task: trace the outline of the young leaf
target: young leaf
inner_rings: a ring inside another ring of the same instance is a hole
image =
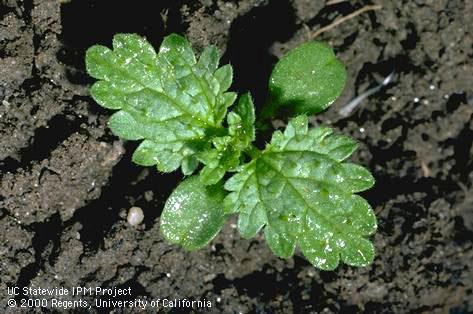
[[[234,138],[227,136],[215,138],[213,142],[214,148],[205,151],[198,155],[200,161],[205,164],[200,174],[202,182],[207,185],[215,184],[222,179],[226,172],[231,170],[239,165],[239,159],[241,152],[237,147],[233,146]]]
[[[345,137],[332,135],[330,130],[325,128],[309,129],[306,116],[300,116],[290,121],[284,133],[277,132],[271,142],[261,155],[246,165],[225,183],[225,188],[231,192],[224,201],[227,213],[239,212],[238,228],[243,237],[253,237],[263,226],[266,240],[272,251],[277,255],[284,258],[292,256],[297,244],[308,260],[317,267],[326,270],[331,270],[337,267],[340,259],[349,265],[364,266],[372,262],[374,255],[373,245],[366,238],[376,230],[376,219],[370,205],[362,198],[354,193],[369,189],[375,182],[370,173],[361,166],[342,162],[356,147],[355,142]]]
[[[109,126],[116,135],[129,140],[144,140],[133,155],[133,161],[144,166],[156,165],[160,171],[169,172],[181,167],[185,174],[191,174],[198,165],[197,154],[210,147],[209,143],[218,129],[224,131],[222,125],[227,109],[235,100],[237,94],[226,92],[231,83],[232,70],[229,64],[217,70],[219,59],[218,50],[212,46],[204,50],[198,61],[188,41],[183,37],[175,34],[168,36],[163,40],[158,55],[149,43],[136,34],[116,34],[113,40],[113,50],[103,46],[97,45],[88,49],[86,55],[86,63],[88,74],[100,80],[91,87],[92,97],[103,107],[120,110],[110,118]]]
[[[233,171],[240,163],[240,158],[241,154],[251,143],[255,138],[255,131],[254,127],[255,117],[254,107],[252,99],[249,93],[241,96],[237,105],[234,111],[228,114],[227,119],[229,134],[228,136],[218,137],[213,140],[213,148],[205,151],[198,155],[201,162],[205,164],[200,174],[203,184],[215,184],[224,176],[227,171]]]
[[[229,126],[229,134],[238,137],[240,143],[243,143],[243,149],[247,147],[249,143],[253,142],[255,139],[255,111],[253,101],[249,92],[241,96],[233,114],[227,118]]]
[[[180,245],[188,250],[196,250],[208,244],[219,232],[225,221],[225,217],[222,204],[224,196],[223,188],[221,184],[210,186],[204,186],[198,176],[192,176],[183,181],[173,192],[166,202],[164,209],[161,216],[161,231],[164,237],[171,243]]]
[[[292,112],[298,114],[311,114],[320,112],[330,106],[341,93],[345,84],[346,78],[346,71],[344,66],[336,57],[331,48],[324,44],[319,42],[308,42],[297,47],[281,58],[274,68],[270,78],[269,87],[271,100],[271,104],[265,110],[265,115],[271,115],[280,106],[285,106]]]

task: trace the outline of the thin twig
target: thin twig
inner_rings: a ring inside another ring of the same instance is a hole
[[[329,0],[326,2],[326,6],[328,6],[336,4],[347,1],[348,0]]]
[[[310,40],[311,39],[310,35],[311,37],[311,30],[309,26],[305,23],[302,24],[302,25],[306,33],[307,38],[309,38],[306,40]]]
[[[312,39],[316,37],[322,33],[331,29],[346,21],[355,17],[363,13],[368,11],[381,9],[383,7],[380,5],[368,5],[364,7],[336,20],[332,23],[319,29],[311,34],[310,38]]]

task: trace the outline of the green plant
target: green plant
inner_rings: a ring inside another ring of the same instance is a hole
[[[86,56],[87,73],[99,80],[91,87],[91,95],[102,107],[117,110],[109,119],[109,126],[115,135],[127,140],[143,140],[131,157],[135,163],[145,166],[157,166],[159,171],[170,172],[180,168],[186,177],[200,169],[200,174],[188,177],[174,191],[166,202],[161,218],[161,232],[168,241],[192,250],[203,247],[216,236],[230,214],[239,214],[238,229],[243,237],[250,238],[263,229],[267,244],[276,255],[285,258],[292,256],[297,245],[311,263],[321,269],[330,270],[336,268],[340,259],[349,265],[364,266],[372,262],[374,255],[373,244],[365,238],[376,231],[376,218],[369,204],[355,193],[368,189],[375,183],[372,175],[365,168],[345,161],[358,146],[350,137],[333,134],[331,129],[325,127],[309,128],[306,113],[316,113],[328,107],[341,93],[346,77],[344,66],[338,61],[330,48],[323,44],[314,42],[304,44],[290,52],[278,62],[270,78],[270,101],[263,111],[267,118],[283,107],[297,116],[290,120],[284,132],[276,131],[264,149],[255,147],[255,110],[250,94],[243,94],[236,102],[237,94],[226,90],[231,86],[233,73],[230,65],[219,66],[219,53],[215,46],[207,47],[197,59],[188,41],[183,37],[173,34],[164,39],[157,54],[149,43],[135,34],[116,34],[113,40],[113,50],[97,45],[88,49]],[[227,172],[235,173],[225,182]]]

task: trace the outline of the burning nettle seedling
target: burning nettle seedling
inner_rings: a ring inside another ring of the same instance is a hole
[[[239,215],[238,228],[243,237],[252,238],[262,229],[270,249],[278,256],[285,258],[292,256],[297,246],[308,260],[319,269],[330,270],[336,268],[340,260],[352,266],[367,266],[374,259],[374,247],[367,237],[377,231],[376,217],[367,201],[355,193],[363,191],[373,186],[374,180],[369,171],[358,165],[345,161],[357,147],[357,143],[347,136],[335,134],[327,127],[309,128],[307,114],[315,114],[329,107],[341,93],[346,79],[346,70],[328,46],[317,42],[306,43],[292,50],[277,63],[271,76],[269,85],[270,95],[268,104],[262,111],[263,118],[271,118],[281,107],[296,115],[289,122],[284,132],[276,131],[267,145],[262,150],[255,146],[255,111],[252,98],[248,93],[240,96],[228,90],[232,83],[233,71],[230,65],[219,66],[219,52],[215,46],[207,47],[197,59],[188,41],[183,37],[173,34],[164,39],[158,53],[140,36],[132,34],[117,34],[113,40],[113,50],[97,45],[88,49],[86,57],[87,71],[98,80],[91,88],[92,97],[102,106],[116,111],[109,120],[109,126],[114,134],[126,140],[143,140],[132,156],[133,162],[143,166],[156,166],[159,171],[170,172],[179,168],[188,177],[177,187],[166,202],[161,218],[161,231],[166,239],[189,250],[198,249],[208,244],[218,233],[229,216],[235,214]]]

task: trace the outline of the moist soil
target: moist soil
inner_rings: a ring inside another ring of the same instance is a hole
[[[326,111],[311,120],[314,125],[328,125],[359,140],[361,146],[352,159],[371,169],[377,181],[375,187],[363,194],[375,209],[379,225],[378,232],[372,237],[377,253],[374,263],[368,267],[356,268],[343,265],[330,272],[317,270],[298,254],[287,260],[276,258],[267,247],[262,236],[247,240],[240,238],[233,217],[207,248],[190,253],[165,242],[159,232],[159,221],[164,202],[181,178],[178,173],[162,174],[153,169],[136,166],[130,161],[136,142],[120,142],[105,125],[111,112],[100,108],[87,93],[92,80],[85,72],[84,53],[88,47],[97,43],[109,45],[115,32],[131,32],[142,34],[157,48],[165,34],[176,32],[186,35],[197,50],[213,42],[224,52],[223,62],[232,64],[236,73],[232,90],[240,92],[251,91],[258,105],[264,102],[271,68],[283,53],[309,38],[310,33],[370,3],[366,1],[344,1],[330,5],[313,0],[167,1],[112,2],[85,0],[2,0],[0,7],[0,260],[1,312],[18,311],[7,306],[7,287],[131,287],[131,296],[121,296],[117,300],[148,299],[205,299],[213,302],[210,309],[176,309],[172,312],[277,313],[359,312],[400,313],[465,313],[473,311],[473,249],[473,148],[473,2],[456,0],[376,1],[383,8],[361,14],[316,37],[330,44],[347,67],[348,81],[342,97]],[[379,82],[391,72],[395,73],[393,81],[376,94],[363,101],[354,113],[347,117],[340,116],[338,110],[356,96]],[[125,216],[131,206],[140,206],[146,216],[140,227],[128,226]],[[113,308],[83,310],[76,308],[77,312],[107,312]],[[274,128],[284,126],[288,118],[273,121]],[[30,312],[50,312],[51,308],[36,308]],[[116,313],[139,311],[115,309]]]

